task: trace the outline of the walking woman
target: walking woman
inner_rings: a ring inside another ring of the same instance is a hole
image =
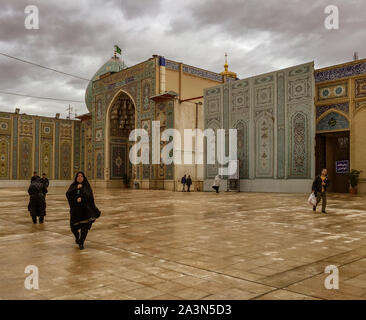
[[[28,190],[28,193],[30,197],[30,200],[28,205],[28,209],[32,218],[34,224],[38,223],[37,222],[37,215],[39,218],[39,222],[41,225],[44,221],[44,218],[46,214],[45,210],[46,206],[45,197],[45,193],[47,193],[47,191],[42,182],[41,182],[39,177],[35,177],[32,182]]]
[[[95,205],[93,193],[92,189],[88,181],[83,172],[78,172],[75,177],[74,182],[70,186],[66,194],[70,207],[70,224],[71,230],[75,237],[75,241],[79,246],[80,250],[84,250],[84,243],[88,233],[93,223],[100,215],[100,211]]]

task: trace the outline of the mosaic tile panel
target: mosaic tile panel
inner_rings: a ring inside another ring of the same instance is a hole
[[[55,179],[59,179],[59,134],[60,122],[58,121],[56,121],[55,128],[55,163],[54,165]]]
[[[34,160],[34,171],[40,172],[39,171],[39,135],[39,119],[36,119],[35,122],[35,143]]]
[[[74,122],[74,133],[73,137],[74,143],[73,155],[74,159],[73,170],[74,171],[73,174],[81,170],[81,123],[79,122]]]
[[[309,174],[308,169],[308,159],[307,155],[309,154],[308,145],[309,141],[308,140],[309,138],[307,133],[308,131],[307,116],[300,111],[293,116],[291,121],[290,150],[289,176],[293,178],[307,178]]]
[[[256,122],[256,178],[269,178],[273,177],[273,138],[274,140],[273,131],[273,121],[269,115],[262,115]]]
[[[53,138],[54,128],[54,124],[49,122],[43,122],[42,120],[41,125],[41,137],[48,138]]]
[[[20,137],[19,142],[19,160],[20,158],[19,165],[19,179],[24,180],[30,180],[32,175],[33,170],[32,169],[32,151],[33,143],[32,138],[28,137]]]
[[[12,165],[13,170],[12,174],[12,178],[14,179],[17,179],[18,158],[18,117],[14,117],[13,120],[13,132],[12,136],[13,142],[13,146]]]
[[[10,179],[10,137],[8,136],[0,135],[0,179]]]
[[[336,85],[320,86],[318,88],[318,100],[320,101],[330,99],[334,99],[346,97],[348,96],[348,85],[345,81],[345,83],[335,84]]]
[[[48,139],[43,139],[41,142],[41,164],[40,168],[42,173],[46,173],[47,177],[52,178],[52,173],[53,153],[53,145],[52,140]]]
[[[11,119],[0,118],[0,134],[6,135],[10,135],[11,133]]]
[[[329,110],[333,109],[334,110],[338,110],[343,112],[348,115],[349,113],[349,103],[347,102],[345,103],[332,104],[330,105],[318,106],[316,109],[316,118],[318,118],[323,114]]]
[[[112,143],[111,148],[111,179],[122,179],[123,177],[127,172],[127,167],[128,155],[126,151],[127,151],[127,145],[113,145]]]
[[[355,82],[355,97],[358,98],[366,97],[366,78],[362,78],[364,79],[356,79]]]
[[[285,79],[284,73],[281,72],[277,74],[277,178],[285,178],[285,151],[286,153],[285,146],[286,142],[285,137],[286,118],[285,113],[286,108],[285,101]]]
[[[61,141],[60,144],[61,147],[60,152],[60,174],[59,176],[61,180],[66,180],[71,179],[71,158],[72,152],[71,143],[68,141]]]
[[[330,112],[332,113],[327,114],[324,118],[319,121],[316,127],[317,131],[329,131],[345,129],[349,129],[349,121],[343,116],[338,113],[334,112]]]
[[[103,179],[104,177],[104,167],[103,162],[104,164],[103,150],[102,150],[99,149],[95,150],[95,154],[96,172],[96,179]]]

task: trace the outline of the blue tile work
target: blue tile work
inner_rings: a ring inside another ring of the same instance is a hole
[[[80,138],[81,124],[78,122],[74,122],[74,165],[74,171],[75,173],[80,170],[81,170],[80,161],[81,147]]]
[[[212,72],[196,68],[191,66],[185,65],[183,65],[183,72],[193,75],[208,79],[220,82],[222,82],[222,75],[217,73]]]
[[[54,178],[57,179],[59,178],[59,133],[60,121],[58,120],[56,120],[55,127],[55,138],[54,136],[55,142],[55,160],[54,158],[55,167]]]
[[[285,150],[286,146],[285,133],[285,125],[286,121],[285,116],[285,84],[284,73],[277,73],[277,177],[281,179],[281,178],[285,178]]]
[[[13,179],[17,179],[18,155],[18,117],[14,117],[13,120],[13,160],[12,164],[13,168],[12,177]]]
[[[218,73],[213,72],[201,69],[191,66],[183,64],[182,68],[184,73],[185,73],[212,80],[220,82],[222,82],[222,75]],[[172,70],[179,71],[179,63],[169,60],[165,59],[166,64],[166,68]]]
[[[331,112],[318,122],[316,130],[319,131],[329,131],[345,129],[349,129],[349,121],[343,116],[336,112]]]
[[[81,128],[81,158],[80,165],[81,163],[80,169],[81,171],[85,172],[85,127],[82,123]]]
[[[166,59],[166,68],[169,69],[179,71],[179,63],[169,60]]]
[[[214,129],[221,128],[227,129],[232,128],[238,128],[238,154],[240,161],[243,156],[239,152],[244,151],[251,156],[245,159],[246,167],[240,169],[240,178],[243,179],[242,172],[250,168],[248,179],[262,178],[273,179],[311,179],[312,175],[313,143],[314,128],[309,124],[315,122],[313,66],[313,62],[262,75],[240,80],[227,84],[218,85],[204,90],[204,117],[205,129],[210,128]],[[205,164],[205,179],[213,178],[217,171],[217,166]],[[247,130],[245,124],[247,124],[249,134],[241,134]]]
[[[34,171],[40,172],[39,171],[39,119],[36,119],[35,122],[35,147],[34,164]]]
[[[366,62],[362,62],[357,64],[340,67],[323,71],[317,71],[314,73],[315,77],[315,81],[316,83],[326,81],[334,80],[357,75],[366,74]]]
[[[334,104],[331,105],[319,106],[316,108],[316,117],[317,119],[323,114],[329,110],[331,110],[332,109],[341,111],[348,115],[349,113],[349,103],[347,102],[344,103]]]

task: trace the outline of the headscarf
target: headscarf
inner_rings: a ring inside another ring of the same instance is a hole
[[[70,186],[67,192],[67,193],[71,192],[76,189],[78,184],[80,184],[77,180],[78,175],[81,174],[82,174],[84,178],[82,184],[84,189],[87,194],[93,198],[93,194],[92,189],[83,171],[80,171],[76,173],[73,183]]]

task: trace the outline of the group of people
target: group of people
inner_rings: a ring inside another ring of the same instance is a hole
[[[182,188],[182,192],[185,192],[185,186],[187,186],[187,192],[190,192],[190,188],[192,184],[192,180],[190,175],[187,176],[185,173],[184,175],[181,179]],[[217,175],[214,180],[212,187],[216,192],[217,193],[219,193],[220,181],[221,181],[219,175]]]
[[[70,208],[70,228],[75,238],[75,243],[79,246],[80,250],[84,250],[84,243],[88,233],[95,221],[101,214],[100,210],[96,207],[92,189],[84,173],[78,171],[73,182],[67,190],[66,195]],[[37,216],[40,224],[44,224],[44,218],[46,215],[46,195],[48,191],[49,181],[43,172],[41,179],[34,171],[28,191],[30,198],[28,209],[32,218],[33,223],[37,225]],[[324,168],[321,172],[315,179],[312,185],[312,190],[317,200],[316,205],[313,206],[314,213],[318,204],[322,200],[322,213],[326,213],[326,192],[330,182],[328,178],[327,169]],[[185,192],[185,187],[187,184],[187,192],[190,192],[190,188],[192,181],[190,175],[184,175],[181,180],[182,186],[182,191]],[[220,183],[220,177],[216,175],[212,187],[218,194]]]
[[[92,189],[88,181],[83,172],[78,172],[73,182],[67,190],[66,195],[70,208],[70,228],[75,238],[75,242],[79,247],[80,251],[84,249],[84,243],[88,233],[94,222],[101,214],[100,210],[96,207]],[[28,191],[30,198],[28,209],[32,218],[33,223],[37,224],[37,216],[39,219],[39,223],[42,224],[46,215],[46,195],[48,191],[49,182],[45,174],[43,174],[41,179],[35,171],[34,171]]]
[[[187,192],[190,192],[190,188],[192,184],[192,180],[190,175],[186,176],[186,174],[184,174],[184,175],[181,179],[182,188],[182,192],[186,192],[185,187],[186,185],[187,187]]]

